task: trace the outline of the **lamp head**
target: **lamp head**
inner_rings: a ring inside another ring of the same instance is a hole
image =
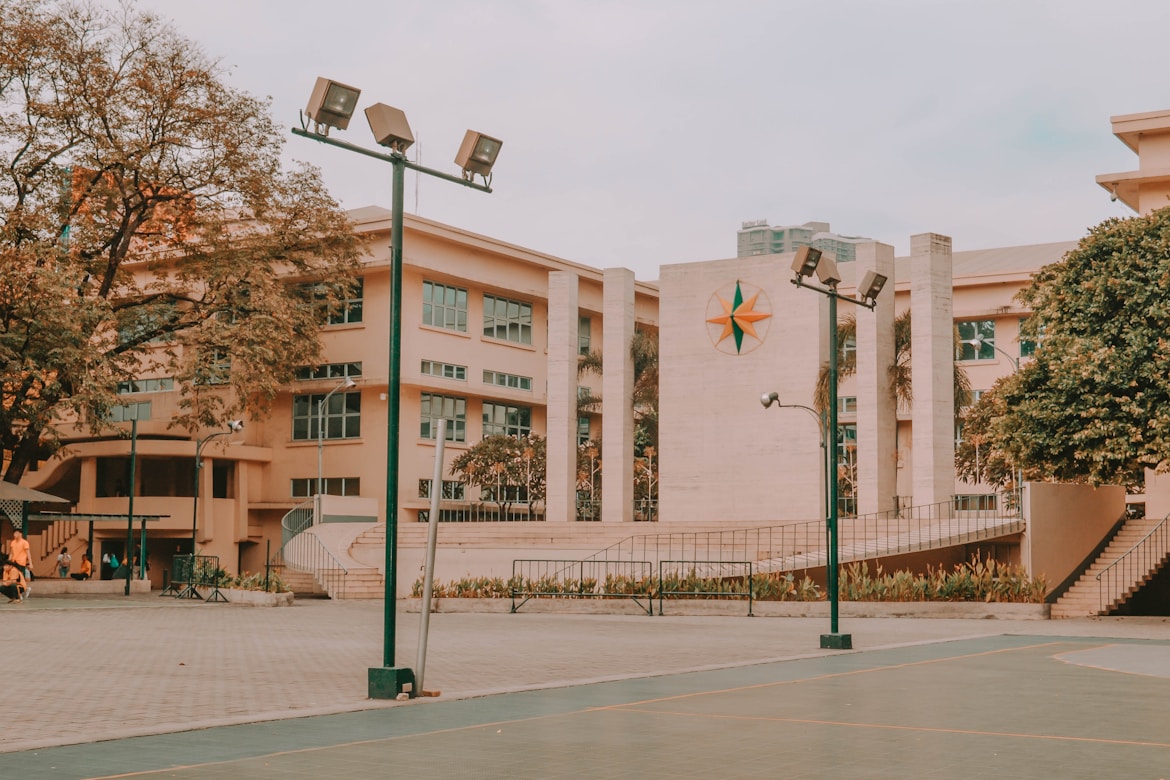
[[[778,392],[772,390],[772,392],[761,394],[760,398],[760,402],[765,409],[770,408],[775,403],[779,402]]]
[[[454,162],[461,168],[465,179],[470,180],[476,173],[487,178],[490,174],[502,145],[502,141],[472,130],[467,130]]]
[[[356,386],[356,382],[350,377],[346,375],[345,380],[343,387],[347,389],[352,388]]]
[[[233,432],[238,432],[243,430],[244,426],[244,420],[233,420],[228,422],[228,427],[229,431]]]
[[[397,152],[403,153],[413,144],[415,140],[404,112],[397,108],[381,103],[377,103],[365,109],[367,119],[377,144],[388,147]]]
[[[316,132],[326,136],[329,126],[341,130],[346,129],[355,109],[360,90],[319,76],[312,92],[305,113],[316,125]]]
[[[887,276],[878,273],[872,270],[866,272],[858,289],[859,296],[862,300],[870,303],[874,302],[888,280]]]
[[[809,277],[815,272],[822,257],[822,251],[809,246],[803,246],[798,248],[791,266],[797,277]]]

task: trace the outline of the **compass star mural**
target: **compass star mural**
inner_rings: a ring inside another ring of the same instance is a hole
[[[707,310],[708,331],[714,345],[719,351],[735,355],[748,353],[760,345],[765,338],[772,315],[771,303],[763,290],[753,285],[738,280],[733,284],[712,294]]]

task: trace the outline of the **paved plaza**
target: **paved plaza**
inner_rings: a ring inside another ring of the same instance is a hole
[[[367,668],[382,663],[382,602],[307,600],[283,609],[181,601],[157,597],[34,597],[23,605],[0,606],[0,648],[9,666],[5,685],[8,703],[21,702],[19,719],[0,733],[0,777],[360,777],[825,777],[832,772],[851,777],[1170,777],[1170,618],[1028,621],[867,618],[841,621],[853,638],[854,651],[820,650],[821,619],[567,614],[542,612],[433,614],[424,687],[442,695],[403,702],[367,700]],[[399,611],[397,662],[415,668],[419,614]]]

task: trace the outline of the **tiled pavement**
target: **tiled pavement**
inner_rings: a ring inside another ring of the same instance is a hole
[[[176,601],[155,596],[96,599],[35,597],[24,605],[0,606],[0,649],[6,662],[6,702],[22,702],[20,724],[0,730],[0,777],[80,777],[156,771],[166,777],[411,777],[425,772],[434,777],[654,776],[670,767],[672,777],[758,776],[818,777],[826,758],[851,777],[978,776],[1044,755],[1051,772],[1005,772],[1016,777],[1104,777],[1100,756],[1130,770],[1113,776],[1170,777],[1170,621],[1164,618],[1043,621],[859,619],[842,622],[859,652],[821,651],[817,637],[828,628],[818,619],[544,614],[437,614],[432,616],[425,686],[443,695],[404,703],[366,700],[366,668],[381,664],[382,602],[307,601],[276,609]],[[397,664],[415,667],[418,614],[399,613]],[[979,760],[980,772],[955,771],[959,754]],[[532,693],[468,698],[525,689]],[[127,736],[190,732],[132,740]]]

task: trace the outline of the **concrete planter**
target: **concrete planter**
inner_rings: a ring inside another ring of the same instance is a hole
[[[292,606],[294,602],[294,594],[290,592],[276,593],[260,591],[228,588],[220,588],[220,593],[227,599],[229,603],[268,607]],[[212,593],[214,589],[203,587],[196,588],[205,598]]]
[[[32,592],[34,596],[45,595],[125,595],[125,580],[83,580],[38,578],[31,583]],[[151,580],[132,579],[130,583],[130,591],[132,595],[139,594],[149,594],[151,590]]]
[[[906,618],[1029,620],[1049,620],[1050,604],[985,603],[979,602],[843,602],[839,603],[839,615],[850,618]],[[590,599],[534,598],[523,605],[519,612],[586,614],[647,614],[646,609],[629,599]],[[723,616],[748,615],[748,602],[744,599],[704,600],[695,599],[665,599],[662,605],[663,614],[684,616],[719,615]],[[811,617],[829,619],[829,602],[793,602],[757,601],[752,603],[752,614],[763,617]],[[435,598],[432,603],[432,613],[480,612],[489,613],[508,613],[513,602],[506,598]],[[421,598],[406,599],[407,612],[421,612]],[[654,600],[654,613],[658,614],[659,602]]]

